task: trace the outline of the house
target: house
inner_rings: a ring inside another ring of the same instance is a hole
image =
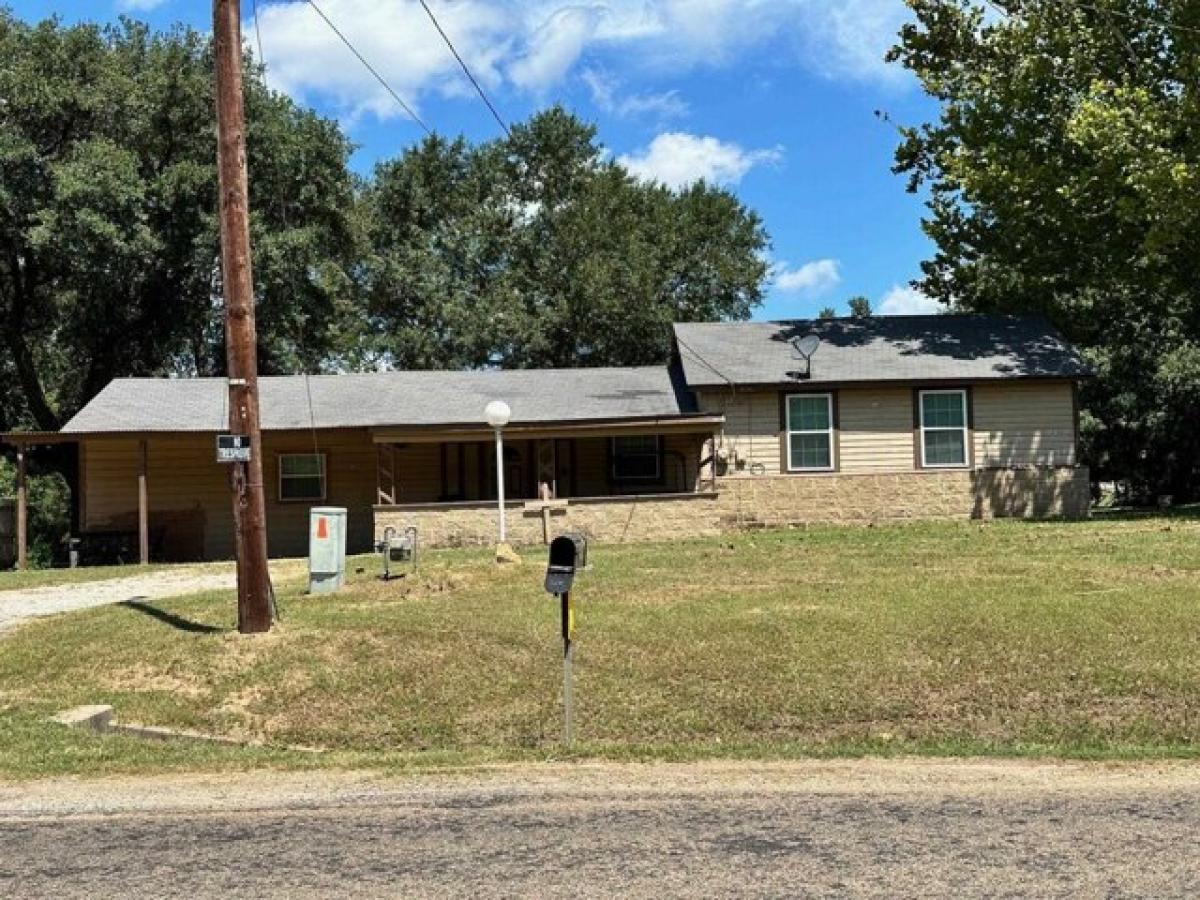
[[[305,554],[310,505],[347,506],[350,550],[366,551],[386,526],[415,524],[426,545],[479,545],[495,541],[497,476],[493,433],[482,419],[486,403],[502,398],[514,413],[504,432],[504,469],[510,541],[541,543],[546,529],[584,531],[600,542],[710,535],[727,529],[828,521],[864,522],[928,518],[1083,517],[1089,506],[1088,471],[1078,464],[1077,383],[1090,375],[1079,356],[1045,320],[1035,317],[946,315],[778,322],[677,324],[672,362],[662,367],[505,371],[421,371],[260,378],[270,552],[276,557]],[[214,439],[228,419],[224,379],[116,379],[55,435],[4,435],[10,443],[73,442],[79,444],[78,515],[81,531],[138,535],[154,559],[228,558],[234,550],[228,471],[215,461]],[[809,334],[820,340],[807,360],[792,343]]]

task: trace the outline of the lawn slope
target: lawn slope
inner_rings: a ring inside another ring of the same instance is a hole
[[[1194,754],[1200,730],[1200,521],[1150,518],[1127,522],[942,524],[765,532],[679,544],[592,547],[593,568],[578,578],[577,755],[672,758],[878,753],[1044,754],[1108,757]],[[254,765],[360,765],[540,758],[559,754],[561,676],[556,605],[540,591],[544,555],[530,553],[524,566],[497,569],[482,553],[427,553],[419,576],[382,585],[373,559],[336,598],[305,597],[296,582],[280,591],[283,623],[272,635],[248,639],[231,632],[235,601],[227,592],[160,602],[152,610],[115,606],[33,623],[0,641],[0,774]],[[51,710],[97,701],[113,703],[122,719],[264,740],[272,746],[251,751],[158,747],[63,733],[41,720]],[[278,749],[287,745],[325,748],[320,756]]]

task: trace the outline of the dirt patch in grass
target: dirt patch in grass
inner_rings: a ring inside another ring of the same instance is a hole
[[[188,673],[189,678],[144,664],[138,664],[123,670],[107,673],[98,681],[98,685],[103,691],[136,692],[163,692],[191,698],[199,698],[207,693],[205,687],[197,681],[192,673]]]

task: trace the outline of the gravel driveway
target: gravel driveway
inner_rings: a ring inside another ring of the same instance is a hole
[[[158,599],[211,590],[237,587],[233,569],[214,571],[210,569],[182,568],[94,582],[0,591],[0,633],[32,618],[137,599]]]
[[[1194,764],[1099,765],[994,761],[864,760],[767,764],[512,766],[481,774],[390,779],[358,773],[235,774],[0,786],[0,895],[55,898],[160,897],[198,898],[457,897],[922,897],[1194,897],[1200,894],[1200,770]]]

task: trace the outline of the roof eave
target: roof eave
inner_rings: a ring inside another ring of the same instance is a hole
[[[974,384],[1015,382],[1020,381],[1072,381],[1089,380],[1095,377],[1095,372],[1060,374],[974,376],[935,376],[916,378],[905,377],[897,378],[799,379],[785,379],[770,381],[688,381],[691,389],[727,389],[732,385],[736,389],[764,389],[788,387],[817,386],[833,388],[842,386],[901,385],[918,385],[936,383]]]

